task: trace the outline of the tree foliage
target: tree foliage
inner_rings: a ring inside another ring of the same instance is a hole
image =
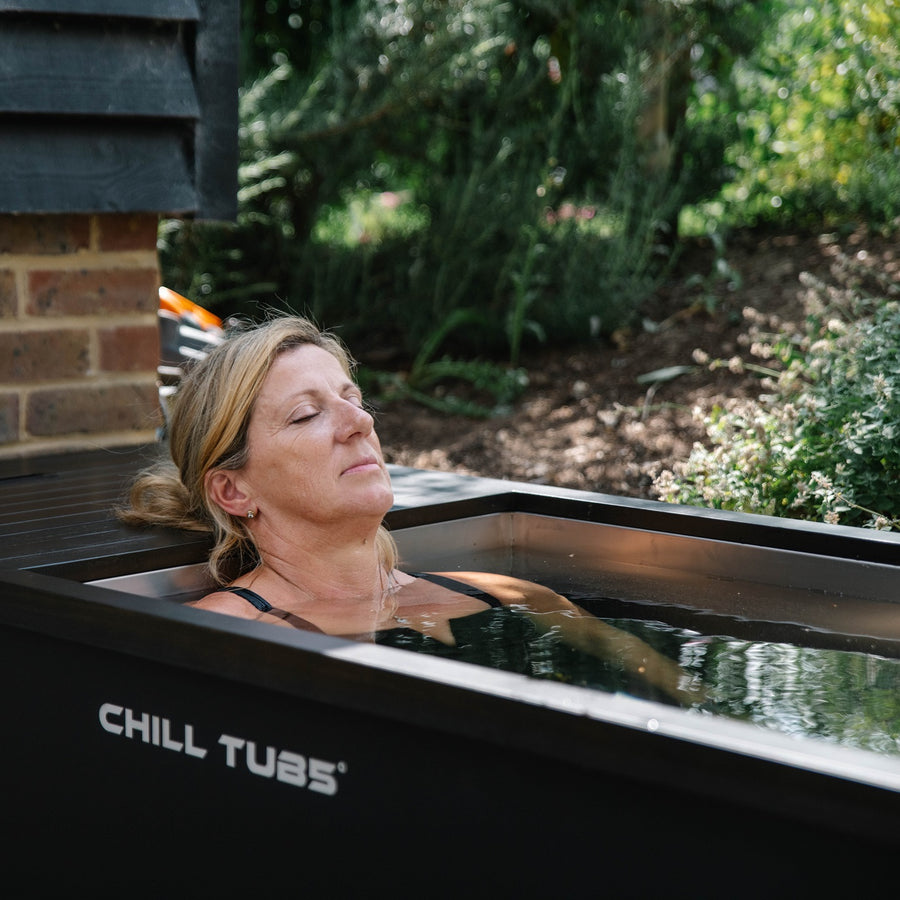
[[[515,359],[530,339],[572,340],[610,332],[633,317],[668,257],[679,205],[714,193],[721,185],[724,128],[683,116],[699,80],[711,91],[722,91],[764,5],[737,0],[612,0],[602,4],[587,0],[361,0],[244,2],[245,84],[241,97],[240,217],[236,227],[167,222],[160,237],[166,281],[219,311],[257,313],[260,298],[310,313],[326,325],[341,324],[349,341],[395,346],[411,353],[456,310],[465,310],[482,323],[447,335],[448,343],[468,354],[508,352]]]
[[[724,264],[728,226],[763,224],[780,229],[895,228],[900,221],[900,0],[309,0],[243,0],[243,85],[240,101],[239,219],[232,225],[168,220],[159,231],[164,282],[223,314],[263,315],[267,306],[302,311],[342,333],[354,350],[382,363],[371,385],[386,394],[411,396],[449,408],[482,415],[513,400],[525,377],[517,367],[534,341],[590,340],[632,321],[678,246],[678,226],[709,230]],[[758,342],[784,370],[758,403],[715,410],[707,422],[710,447],[697,449],[679,473],[664,475],[657,488],[668,499],[885,527],[896,527],[897,330],[900,320],[890,287],[870,298],[844,291],[848,316],[812,316],[807,337],[783,334]],[[447,380],[468,385],[461,397],[447,390]]]
[[[833,271],[835,284],[808,283],[808,334],[774,330],[754,345],[780,372],[757,401],[730,401],[704,418],[708,440],[674,471],[661,474],[656,486],[661,497],[680,502],[886,529],[900,527],[896,427],[898,411],[898,284],[860,271],[861,261],[844,259]],[[735,173],[722,191],[719,212],[734,224],[761,223],[782,229],[851,229],[863,222],[869,229],[895,230],[900,218],[900,3],[829,0],[814,5],[800,0],[779,0],[775,7],[777,26],[737,68],[735,103],[740,131],[727,150]],[[696,110],[710,117],[717,104],[701,96]]]
[[[814,4],[798,0],[779,0],[774,9],[778,28],[771,29],[752,55],[738,64],[737,97],[741,136],[729,149],[736,173],[724,194],[737,221],[767,221],[807,226],[831,226],[860,218],[875,226],[891,225],[900,212],[900,5],[892,0],[865,3],[860,0],[827,0]]]

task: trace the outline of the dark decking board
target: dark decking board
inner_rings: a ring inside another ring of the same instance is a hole
[[[79,452],[0,461],[0,569],[32,569],[82,580],[111,577],[145,569],[153,569],[199,562],[205,560],[210,543],[207,535],[160,528],[127,527],[116,518],[115,509],[126,499],[129,486],[138,472],[166,454],[162,444],[143,447]],[[509,487],[500,481],[392,467],[396,507],[419,508],[432,504],[490,496]]]
[[[115,509],[124,499],[137,471],[158,459],[163,447],[153,445],[136,448],[100,450],[0,461],[0,569],[37,569],[87,580],[203,561],[209,549],[209,538],[203,534],[158,528],[136,528],[123,525],[115,516]],[[896,565],[900,559],[900,534],[696,508],[448,473],[390,466],[396,504],[387,518],[392,529],[461,517],[514,510],[604,522],[608,524],[758,546],[772,546],[804,553]]]
[[[115,508],[121,503],[136,472],[153,461],[159,448],[143,448],[104,450],[9,461],[0,464],[0,567],[10,569],[66,570],[74,577],[97,578],[117,574],[113,570],[137,559],[146,560],[151,568],[201,561],[206,551],[206,536],[157,528],[142,529],[122,525],[115,516]]]
[[[31,569],[81,580],[112,577],[137,571],[197,563],[206,559],[210,540],[205,534],[152,527],[140,528],[122,525],[114,511],[126,498],[129,487],[138,471],[165,456],[164,446],[152,445],[134,448],[95,450],[0,461],[0,569]],[[510,488],[501,481],[391,467],[395,493],[395,508],[415,508],[488,497]]]

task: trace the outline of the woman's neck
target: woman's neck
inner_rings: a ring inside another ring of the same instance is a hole
[[[331,546],[306,547],[289,555],[260,551],[261,564],[253,574],[253,581],[265,582],[269,590],[274,589],[298,607],[320,604],[357,603],[369,601],[380,603],[389,587],[390,576],[384,568],[373,538],[360,544],[339,547]]]

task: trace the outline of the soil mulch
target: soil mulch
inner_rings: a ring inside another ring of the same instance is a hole
[[[393,402],[378,411],[376,425],[388,462],[406,466],[653,499],[653,476],[688,456],[694,443],[706,437],[693,409],[706,410],[730,397],[757,395],[761,386],[756,376],[736,374],[723,367],[711,372],[704,367],[655,384],[641,383],[640,376],[669,366],[693,366],[695,348],[714,358],[749,357],[747,308],[802,328],[805,313],[800,273],[807,272],[833,283],[833,268],[850,256],[862,267],[900,279],[900,247],[897,240],[860,231],[844,236],[739,234],[729,242],[721,268],[710,243],[699,241],[686,248],[673,272],[645,308],[643,326],[591,345],[574,348],[545,347],[523,361],[530,383],[511,413],[485,421],[444,414],[411,402]]]

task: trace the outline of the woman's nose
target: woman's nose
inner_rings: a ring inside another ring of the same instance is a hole
[[[357,433],[368,434],[373,430],[374,420],[371,414],[365,409],[349,401],[344,401],[342,410],[341,429],[342,436],[346,439]]]

